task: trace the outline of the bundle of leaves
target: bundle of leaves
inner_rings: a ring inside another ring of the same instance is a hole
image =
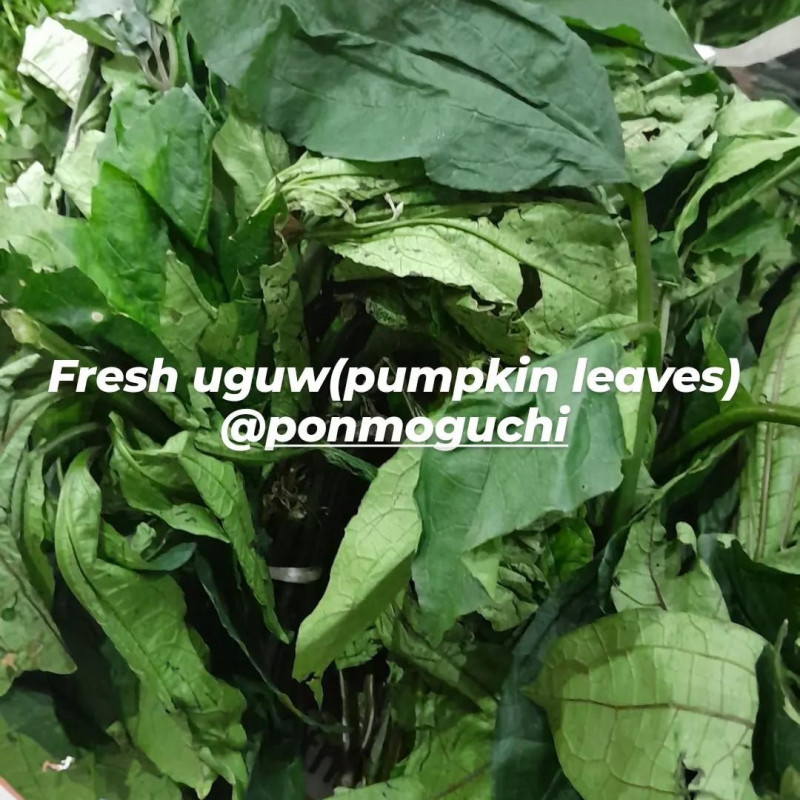
[[[678,19],[655,0],[597,3],[592,0],[384,0],[380,3],[283,0],[80,0],[74,9],[28,28],[14,87],[2,96],[0,204],[0,442],[0,776],[26,799],[321,798],[335,788],[352,800],[531,800],[800,797],[800,737],[795,671],[799,668],[800,288],[797,281],[800,116],[777,101],[749,101],[701,62]],[[362,394],[346,405],[319,394],[254,393],[236,405],[191,385],[196,368],[379,366],[485,367],[492,357],[514,368],[524,355],[570,376],[581,357],[592,367],[742,367],[742,384],[731,402],[703,393],[573,393],[568,379],[553,393],[491,393],[456,402],[440,393]],[[220,438],[223,419],[239,405],[273,416],[504,416],[538,408],[549,415],[567,402],[572,409],[568,449],[227,449]],[[148,367],[159,357],[183,376],[174,393],[48,392],[54,358],[85,366]]]

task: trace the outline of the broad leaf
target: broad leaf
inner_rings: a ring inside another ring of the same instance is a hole
[[[666,530],[653,515],[631,526],[624,554],[617,567],[611,597],[618,611],[639,608],[659,608],[663,610],[692,612],[724,620],[729,619],[724,599],[708,565],[697,556],[697,538],[690,526],[679,522],[674,539],[668,539]]]
[[[751,746],[758,702],[756,663],[766,642],[746,628],[692,614],[645,609],[615,614],[563,637],[551,647],[539,677],[530,690],[531,697],[546,710],[564,772],[585,800],[603,800],[624,796],[632,800],[649,800],[660,795],[688,796],[693,793],[729,800],[756,800],[750,777],[753,768]]]
[[[274,593],[268,567],[256,549],[256,534],[243,479],[231,463],[215,459],[198,451],[188,438],[178,454],[178,462],[190,478],[209,509],[218,519],[233,549],[246,581],[261,609],[265,625],[279,638],[284,641],[288,640],[275,613]]]
[[[410,576],[411,561],[421,533],[421,524],[413,495],[419,474],[420,451],[404,449],[382,466],[369,488],[356,515],[349,523],[332,568],[325,594],[316,608],[302,623],[298,635],[294,674],[299,680],[311,674],[320,674],[335,659],[386,610],[406,584]]]
[[[717,97],[712,94],[696,94],[684,73],[678,72],[643,86],[637,84],[626,86],[614,95],[621,119],[628,167],[634,183],[644,190],[649,190],[658,184],[673,167],[686,164],[692,151],[695,159],[700,158],[696,151],[704,144],[704,134],[712,128],[717,112]]]
[[[513,531],[546,527],[564,516],[575,513],[588,499],[613,491],[621,481],[621,465],[625,450],[618,408],[613,394],[572,394],[572,378],[579,358],[587,358],[589,366],[612,366],[619,361],[619,349],[612,339],[607,336],[539,364],[557,369],[560,379],[555,392],[530,392],[481,394],[454,406],[450,412],[463,417],[526,417],[530,408],[537,407],[541,416],[558,417],[561,406],[571,407],[567,449],[491,448],[464,448],[446,452],[427,450],[423,456],[416,496],[423,524],[423,534],[412,572],[423,609],[430,614],[442,634],[458,615],[473,611],[485,601],[486,593],[469,567],[476,550]]]
[[[290,162],[287,144],[280,135],[233,113],[226,120],[213,140],[213,150],[225,170],[235,182],[238,193],[237,216],[242,217],[248,216],[254,211],[265,196],[269,185],[275,175],[288,167]]]
[[[269,125],[283,133],[292,142],[329,156],[376,161],[421,157],[432,180],[459,188],[498,191],[525,189],[534,185],[583,186],[624,179],[623,154],[618,122],[605,76],[581,40],[542,5],[521,0],[501,0],[465,6],[458,0],[431,3],[425,0],[371,4],[304,3],[288,0],[267,6],[239,1],[220,5],[193,0],[182,4],[182,13],[209,67],[238,89]]]
[[[14,380],[37,360],[35,356],[11,362],[0,369],[0,696],[7,691],[17,676],[29,671],[39,670],[61,674],[71,673],[75,668],[42,596],[36,591],[29,578],[18,540],[21,522],[13,495],[15,486],[24,486],[29,464],[26,458],[28,440],[39,417],[56,398],[43,392],[14,401],[12,393]]]
[[[606,36],[644,49],[648,51],[696,64],[700,59],[689,37],[675,16],[671,14],[656,0],[638,0],[632,3],[625,0],[604,0],[603,4],[588,0],[543,0],[543,4],[550,10],[564,18],[571,25],[579,29],[584,28],[600,32]]]
[[[793,135],[773,138],[738,138],[720,141],[714,148],[709,166],[688,200],[683,206],[675,227],[675,235],[677,243],[684,243],[690,230],[706,210],[705,232],[723,222],[761,194],[800,168],[800,136]]]
[[[135,180],[194,245],[204,244],[211,199],[211,147],[215,126],[200,100],[189,87],[169,90],[152,103],[134,91],[118,96],[113,105],[106,138],[97,151],[98,160],[112,164]]]

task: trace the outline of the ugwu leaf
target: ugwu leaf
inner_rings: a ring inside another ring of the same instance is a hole
[[[461,189],[496,191],[521,190],[536,185],[583,186],[624,180],[624,158],[619,125],[605,73],[592,58],[588,47],[543,5],[522,0],[469,1],[393,0],[381,3],[335,3],[330,0],[210,3],[200,0],[182,3],[182,15],[208,66],[239,91],[267,125],[283,133],[292,142],[327,155],[375,162],[421,157],[432,180]]]
[[[563,770],[584,800],[602,800],[623,797],[633,800],[654,800],[658,797],[714,797],[720,800],[755,800],[756,794],[749,779],[753,769],[751,747],[758,703],[757,662],[766,643],[756,634],[740,626],[694,614],[640,608],[603,618],[558,640],[549,651],[540,674],[529,691],[532,698],[546,710]]]
[[[194,245],[203,244],[211,201],[211,158],[214,124],[200,100],[189,87],[171,89],[153,101],[145,93],[131,90],[115,98],[105,140],[98,146],[97,159],[111,164],[134,179]]]
[[[0,369],[0,695],[5,694],[17,676],[29,671],[45,671],[63,675],[74,671],[75,667],[46,605],[29,578],[18,539],[22,521],[14,497],[16,486],[24,486],[27,475],[27,443],[35,423],[56,397],[45,392],[11,401],[14,380],[37,360],[35,356],[11,362]]]
[[[181,589],[169,575],[150,573],[143,575],[103,560],[98,553],[98,542],[102,523],[100,490],[89,470],[89,454],[87,450],[72,462],[64,479],[55,523],[55,551],[59,569],[69,589],[100,626],[131,669],[166,710],[182,721],[191,740],[204,754],[204,760],[231,783],[240,782],[243,765],[239,751],[245,746],[245,734],[240,722],[245,700],[237,691],[208,672],[192,633],[184,621],[186,606]]]
[[[667,532],[653,514],[634,523],[629,532],[625,550],[615,573],[611,596],[618,611],[634,608],[659,608],[672,611],[687,611],[725,620],[729,619],[723,595],[708,566],[697,554],[697,538],[690,526],[679,522],[674,538],[667,538]]]
[[[411,562],[421,531],[421,524],[413,494],[419,474],[419,451],[404,449],[383,465],[370,485],[356,515],[348,525],[334,562],[324,596],[313,612],[302,622],[298,635],[294,673],[300,680],[313,673],[320,674],[335,659],[389,607],[410,578]]]
[[[700,59],[688,35],[676,17],[669,13],[658,0],[637,0],[631,3],[624,0],[605,0],[601,3],[590,0],[543,0],[546,7],[563,18],[575,28],[597,31],[605,36],[672,58],[691,63],[698,63]]]
[[[431,615],[433,624],[442,634],[457,616],[477,609],[485,600],[485,591],[470,567],[477,547],[486,549],[495,539],[519,530],[545,527],[563,517],[575,513],[587,500],[614,490],[621,481],[621,466],[625,451],[621,422],[616,400],[612,394],[572,393],[572,380],[579,358],[586,358],[590,369],[595,365],[611,366],[619,361],[619,347],[611,337],[604,337],[537,364],[555,368],[559,376],[555,392],[547,392],[544,383],[537,392],[490,393],[476,396],[453,407],[450,413],[468,418],[526,417],[530,408],[537,407],[541,416],[556,418],[565,404],[571,408],[567,447],[558,449],[510,448],[463,448],[445,452],[429,450],[423,455],[416,495],[424,530],[413,568],[414,581],[423,609]]]
[[[219,520],[236,556],[246,581],[261,609],[265,625],[279,638],[286,642],[287,638],[275,613],[274,592],[268,568],[255,546],[256,534],[243,479],[231,463],[216,459],[200,452],[188,439],[178,453],[178,462],[194,484],[198,492],[208,507]]]
[[[751,441],[751,450],[746,463],[741,485],[741,504],[737,535],[744,550],[753,559],[790,572],[800,573],[800,565],[795,547],[797,525],[800,520],[800,429],[772,424],[759,424]],[[796,281],[787,297],[775,313],[764,341],[755,384],[751,393],[771,403],[800,405],[800,284]]]
[[[542,293],[535,306],[524,314],[531,350],[547,354],[563,351],[587,325],[601,326],[604,320],[615,320],[615,326],[635,321],[635,270],[625,238],[617,222],[591,203],[566,202],[528,203],[507,212],[496,225],[484,216],[474,220],[449,211],[414,210],[364,236],[356,226],[337,225],[323,236],[333,250],[347,259],[336,267],[335,276],[340,280],[366,279],[384,273],[401,278],[425,277],[443,285],[468,289],[487,303],[492,303],[508,314],[517,314],[517,302],[524,287],[523,272],[535,270]],[[466,306],[462,306],[456,318],[464,325]]]
[[[181,800],[181,790],[169,778],[157,772],[153,765],[134,750],[117,745],[109,737],[105,744],[86,752],[71,742],[62,724],[51,696],[40,691],[15,689],[0,700],[0,761],[3,779],[25,800],[51,800],[63,797],[72,800],[97,800],[101,798],[125,798],[129,800]],[[68,756],[74,760],[68,769],[58,770],[46,765],[60,765]]]

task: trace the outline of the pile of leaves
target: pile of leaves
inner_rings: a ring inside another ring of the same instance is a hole
[[[655,0],[415,0],[345,3],[328,0],[84,0],[27,28],[18,66],[0,94],[0,623],[0,776],[27,800],[174,800],[204,797],[289,800],[336,795],[355,800],[600,800],[800,798],[800,650],[800,285],[795,277],[800,230],[800,116],[778,101],[749,101],[698,58],[678,18]],[[492,393],[456,403],[436,393],[366,394],[343,406],[327,394],[255,393],[239,404],[195,391],[188,379],[197,367],[326,367],[345,357],[355,366],[484,366],[496,356],[513,368],[525,354],[570,376],[579,358],[604,367],[742,367],[742,384],[731,403],[709,393],[571,394],[568,379],[554,395]],[[239,405],[274,415],[496,415],[556,409],[568,401],[573,410],[568,449],[227,450],[219,437],[223,418]],[[150,366],[159,357],[185,377],[175,393],[47,392],[54,358],[91,366]]]

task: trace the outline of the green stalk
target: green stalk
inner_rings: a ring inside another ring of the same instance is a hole
[[[740,431],[761,423],[789,425],[800,428],[800,408],[774,404],[740,406],[710,419],[699,425],[676,444],[656,459],[653,466],[653,475],[658,480],[662,479],[695,453],[720,442]]]
[[[623,192],[630,208],[632,248],[637,278],[637,316],[640,325],[646,326],[644,366],[658,369],[661,364],[661,341],[655,318],[653,290],[652,260],[646,202],[642,191],[632,185],[624,187]],[[633,451],[623,465],[623,478],[617,497],[612,518],[611,533],[615,532],[631,517],[634,510],[639,473],[646,456],[647,442],[656,397],[648,381],[642,392],[638,411]]]

